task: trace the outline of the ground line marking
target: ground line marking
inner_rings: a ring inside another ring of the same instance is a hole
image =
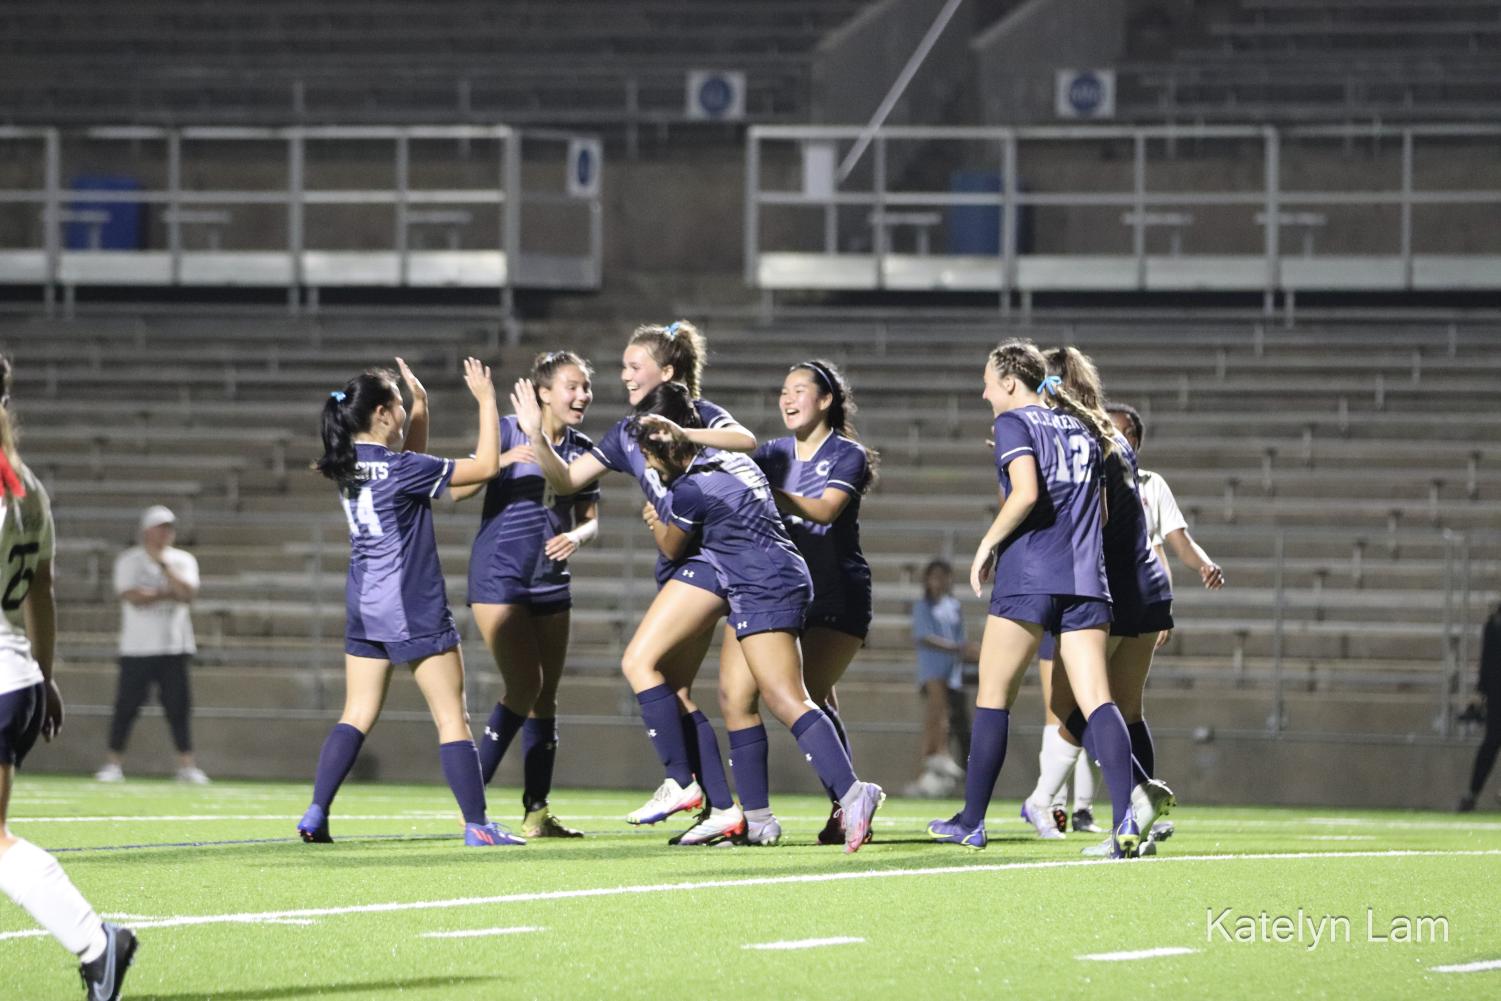
[[[799,874],[781,876],[574,889],[425,901],[399,901],[371,904],[230,914],[180,916],[136,924],[137,929],[175,927],[228,923],[246,923],[355,914],[384,913],[615,896],[818,883],[842,881],[1036,870],[1120,864],[1114,859],[1067,859],[1005,864],[983,864]],[[1276,861],[1366,859],[1492,857],[1501,856],[1501,849],[1449,851],[1427,850],[1262,853],[1233,855],[1210,855],[1160,856],[1138,861],[1137,865],[1167,865],[1201,862]],[[0,933],[0,940],[35,937],[48,934],[39,928]]]
[[[1192,954],[1200,950],[1186,947],[1158,947],[1150,949],[1077,955],[1076,960],[1112,962]]]
[[[750,943],[742,945],[741,949],[756,950],[797,950],[847,944],[860,944],[865,942],[865,938],[841,936],[837,937],[819,938],[761,943]]]
[[[1446,973],[1465,973],[1501,970],[1501,959],[1496,959],[1460,964],[1443,965],[1431,968],[1431,972]]]
[[[513,927],[478,929],[467,929],[463,930],[421,933],[419,937],[437,939],[484,937],[526,933],[546,931],[544,927],[537,926],[519,926]]]

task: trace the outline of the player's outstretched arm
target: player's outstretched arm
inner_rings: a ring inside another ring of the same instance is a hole
[[[499,418],[491,371],[476,358],[470,357],[464,361],[465,382],[478,404],[478,424],[477,441],[473,457],[456,460],[449,487],[459,487],[486,482],[495,476],[499,469]]]
[[[33,657],[39,666],[46,683],[46,698],[42,734],[48,742],[61,731],[64,714],[63,700],[53,678],[56,635],[56,607],[51,560],[45,560],[38,563],[33,573],[23,607],[27,636],[31,645]]]
[[[566,463],[542,432],[542,414],[530,379],[518,379],[514,386],[510,398],[512,411],[517,418],[519,427],[531,442],[536,462],[550,486],[559,494],[575,494],[610,471],[593,453],[582,453],[571,463]]]
[[[425,452],[428,444],[429,420],[428,393],[402,357],[394,358],[397,364],[399,373],[412,395],[412,404],[408,414],[408,426],[404,435],[405,451]]]

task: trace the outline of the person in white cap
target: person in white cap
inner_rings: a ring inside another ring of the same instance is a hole
[[[109,736],[107,761],[94,777],[101,782],[123,781],[122,758],[131,729],[153,685],[157,688],[178,756],[177,780],[201,785],[209,781],[193,758],[189,720],[191,703],[188,670],[190,658],[196,651],[190,606],[199,588],[199,568],[194,555],[172,546],[176,536],[175,517],[171,509],[157,504],[144,510],[140,522],[140,545],[125,550],[115,561],[114,588],[122,603],[119,648],[120,673]]]

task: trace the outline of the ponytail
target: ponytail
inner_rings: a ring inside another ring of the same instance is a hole
[[[374,413],[380,406],[390,406],[394,395],[399,392],[395,373],[384,369],[371,369],[351,379],[342,389],[331,392],[324,402],[321,415],[321,436],[325,454],[313,465],[316,470],[339,485],[343,491],[355,486],[356,463],[355,436],[370,430]]]
[[[701,397],[703,372],[707,359],[707,341],[689,320],[678,320],[666,326],[652,325],[638,326],[632,333],[629,345],[644,345],[658,366],[664,368],[671,366],[673,370],[672,381],[683,382],[693,400]]]
[[[833,363],[823,359],[812,359],[793,366],[790,371],[804,370],[810,373],[821,395],[830,395],[832,399],[826,418],[831,430],[853,441],[860,441],[852,416],[859,411],[848,382],[843,374]],[[868,474],[865,482],[860,488],[862,494],[867,493],[877,480],[880,461],[879,452],[862,444],[866,452]]]
[[[1097,368],[1090,357],[1072,346],[1051,348],[1043,354],[1050,375],[1061,378],[1061,386],[1057,387],[1066,393],[1077,410],[1087,414],[1087,418],[1072,410],[1069,411],[1093,429],[1098,437],[1103,429],[1102,449],[1106,450],[1106,442],[1112,448],[1117,431],[1106,410],[1104,393]]]
[[[995,367],[998,376],[1012,375],[1046,399],[1054,408],[1076,418],[1095,437],[1103,454],[1107,455],[1115,451],[1114,437],[1116,432],[1113,424],[1102,410],[1093,410],[1081,403],[1065,382],[1056,376],[1050,376],[1046,358],[1031,340],[1017,339],[999,344],[989,355],[989,364]]]

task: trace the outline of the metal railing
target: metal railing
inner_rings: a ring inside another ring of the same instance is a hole
[[[582,137],[571,133],[492,126],[190,127],[100,127],[68,132],[57,128],[0,127],[0,140],[18,144],[20,162],[34,155],[41,185],[0,188],[0,205],[38,206],[41,217],[41,245],[0,251],[0,283],[43,285],[49,308],[58,289],[67,297],[90,277],[69,271],[62,230],[65,223],[107,225],[108,208],[96,214],[69,209],[70,203],[142,206],[158,209],[165,236],[164,263],[138,250],[92,251],[111,266],[96,283],[161,284],[285,285],[292,308],[320,286],[353,284],[397,286],[459,284],[497,288],[508,311],[515,286],[594,288],[600,283],[603,242],[600,185],[577,191],[564,188],[567,156],[557,155],[556,185],[527,184],[524,165],[539,145],[561,151]],[[355,187],[314,186],[308,179],[311,150],[342,152],[366,142],[385,147],[369,166],[389,164],[390,184]],[[370,248],[337,249],[350,239],[344,215],[317,222],[314,211],[372,210],[387,217],[390,236],[380,247],[377,272],[361,274],[358,256]],[[139,169],[160,175],[162,183],[131,190],[83,190],[65,186],[64,177],[90,165],[114,162],[98,150],[124,147],[117,174]],[[450,159],[484,180],[461,187],[420,186],[413,177],[414,147],[440,145]],[[216,187],[190,186],[184,146],[247,152],[250,167],[231,154],[231,166],[216,165],[225,180]],[[253,247],[206,256],[185,246],[185,229],[208,220]],[[414,266],[430,253],[413,244],[415,227],[441,223],[451,230],[449,256],[426,259],[434,265],[422,274]],[[526,238],[533,230],[572,239],[565,254],[529,252]],[[264,210],[259,231],[234,222],[231,214],[198,211],[211,206]],[[257,185],[256,170],[280,170],[280,186]],[[481,233],[479,249],[457,250],[460,233]],[[523,210],[540,210],[543,220],[522,227]],[[36,274],[23,270],[37,249],[43,254]],[[344,260],[314,260],[319,252],[348,254]],[[477,258],[475,254],[499,252],[500,258]],[[159,147],[160,155],[142,155],[149,147]]]
[[[1260,291],[1269,313],[1279,292],[1288,298],[1301,289],[1501,288],[1501,245],[1477,229],[1478,241],[1453,240],[1446,220],[1425,227],[1423,251],[1415,240],[1421,213],[1444,208],[1501,206],[1501,188],[1476,160],[1475,183],[1418,184],[1417,158],[1501,137],[1501,123],[1401,126],[1187,126],[885,127],[875,135],[870,170],[846,183],[810,175],[809,150],[846,147],[862,133],[857,126],[754,126],[747,132],[744,210],[744,276],[748,285],[765,289],[926,289],[997,292],[1007,305],[1013,292],[1027,297],[1036,289]],[[956,256],[896,254],[888,219],[922,210],[992,210],[997,214],[998,248],[953,266]],[[1048,254],[1028,254],[1018,243],[1020,219],[1028,211],[1075,212],[1076,229],[1098,239],[1103,231],[1086,224],[1088,212],[1119,212],[1129,238],[1129,252],[1102,254],[1049,231],[1042,234],[1055,245]],[[1287,159],[1309,151],[1334,160],[1364,146],[1396,152],[1396,187],[1373,188],[1374,170],[1358,169],[1356,159],[1343,166],[1350,183],[1338,188],[1302,188],[1289,183]],[[1308,224],[1298,213],[1321,207],[1331,212],[1369,210],[1378,217],[1379,239],[1353,233],[1338,254],[1287,253],[1282,230]],[[1243,214],[1212,231],[1213,243],[1231,245],[1232,252],[1151,254],[1148,235],[1155,226],[1184,223],[1164,218],[1184,208]],[[996,191],[943,191],[910,186],[892,174],[892,145],[926,146],[922,176],[960,169],[998,174]],[[819,221],[783,224],[777,231],[818,250],[801,253],[773,278],[764,271],[780,248],[766,246],[762,224],[768,211],[813,213]],[[1150,173],[1189,157],[1203,161],[1210,146],[1219,158],[1220,186],[1154,186]],[[1124,183],[1112,190],[1070,188],[1053,175],[1075,173],[1105,157],[1125,161]],[[803,157],[803,184],[767,187],[768,176],[794,177],[799,155]],[[1427,252],[1427,246],[1450,238],[1452,253]],[[1495,247],[1489,254],[1470,250],[1471,243]],[[1248,149],[1257,170],[1243,171]],[[1066,146],[1073,161],[1055,154]],[[849,224],[850,210],[864,216]]]

